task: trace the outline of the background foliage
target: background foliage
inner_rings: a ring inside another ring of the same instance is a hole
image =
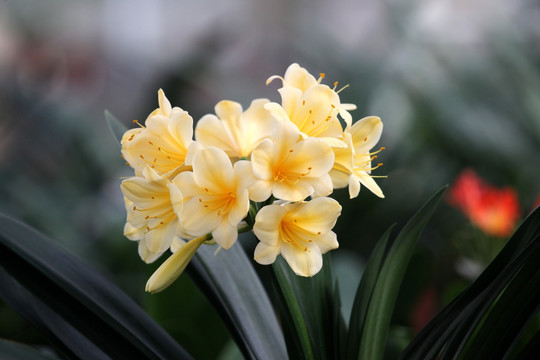
[[[22,219],[84,258],[132,297],[196,358],[212,358],[228,352],[229,336],[213,310],[187,277],[181,277],[163,296],[143,294],[144,284],[158,264],[147,266],[138,259],[135,245],[121,236],[125,214],[119,187],[120,178],[130,173],[105,125],[103,110],[108,109],[128,126],[133,119],[143,120],[157,105],[157,89],[162,87],[173,104],[188,110],[195,119],[213,111],[214,104],[225,97],[247,106],[253,93],[277,100],[276,87],[263,85],[268,75],[281,74],[291,62],[298,62],[313,73],[325,72],[328,80],[351,85],[342,95],[343,101],[359,104],[354,119],[369,115],[381,116],[386,126],[380,144],[388,148],[379,157],[385,164],[377,173],[389,175],[381,183],[387,199],[381,200],[364,190],[356,201],[348,201],[346,190],[334,193],[345,207],[336,227],[341,247],[334,257],[345,313],[351,312],[353,293],[367,257],[382,234],[394,221],[400,229],[427,197],[446,183],[450,183],[463,168],[471,167],[495,186],[513,186],[519,194],[524,218],[540,194],[540,88],[539,5],[534,2],[481,1],[456,3],[448,0],[419,0],[403,4],[395,1],[271,2],[238,0],[211,2],[137,1],[130,6],[121,1],[71,2],[60,0],[44,3],[26,0],[0,3],[0,211]],[[472,231],[462,215],[442,202],[421,238],[398,297],[391,330],[394,348],[402,349],[417,329],[470,280],[471,272],[457,266],[461,255],[452,244]],[[0,337],[36,344],[44,342],[36,332],[4,303],[0,303]]]

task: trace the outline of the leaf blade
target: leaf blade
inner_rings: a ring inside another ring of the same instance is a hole
[[[213,247],[205,246],[201,247],[186,270],[188,274],[216,308],[218,312],[231,332],[238,346],[246,358],[263,358],[269,356],[273,358],[286,358],[287,354],[284,338],[268,295],[255,271],[251,262],[240,244],[236,244],[223,254],[214,255]]]
[[[120,356],[135,353],[151,358],[191,358],[183,348],[179,345],[130,298],[114,285],[96,272],[70,252],[28,226],[0,213],[0,264],[9,276],[4,279],[11,277],[35,297],[30,300],[39,306],[48,307],[56,319],[66,322],[91,342],[106,353]],[[73,340],[69,332],[58,333],[59,341]],[[5,298],[14,294],[6,294],[7,289],[1,287],[0,294]],[[110,345],[113,339],[123,346]],[[38,317],[29,320],[39,323]]]
[[[444,186],[434,195],[425,204],[404,227],[389,250],[388,254],[383,264],[372,295],[361,340],[359,359],[379,359],[383,358],[384,347],[394,306],[405,271],[419,236],[435,209],[446,189]]]

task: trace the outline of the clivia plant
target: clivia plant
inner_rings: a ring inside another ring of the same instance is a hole
[[[195,122],[186,110],[172,106],[162,90],[157,91],[159,107],[133,129],[127,130],[110,114],[106,113],[110,128],[120,141],[122,154],[134,175],[120,182],[127,213],[124,236],[138,243],[138,254],[145,263],[163,262],[146,283],[146,291],[167,297],[166,288],[185,272],[203,292],[220,315],[245,359],[383,359],[398,293],[419,236],[444,195],[445,186],[431,197],[396,235],[389,228],[378,241],[365,268],[355,296],[350,319],[343,319],[338,282],[332,272],[330,250],[339,249],[338,235],[333,230],[344,205],[331,197],[334,189],[346,188],[353,202],[363,186],[380,198],[384,196],[373,172],[383,165],[376,160],[385,147],[377,147],[384,126],[380,118],[371,115],[354,122],[350,113],[356,105],[341,103],[338,83],[324,85],[324,73],[316,78],[298,64],[292,64],[282,76],[271,76],[267,82],[279,81],[281,102],[255,98],[245,111],[239,103],[226,100],[217,103],[214,112]],[[190,355],[124,293],[73,255],[33,229],[5,215],[0,216],[0,296],[41,331],[56,352],[47,355],[21,344],[1,343],[0,350],[42,358],[109,358],[190,359]],[[540,352],[540,335],[537,317],[540,298],[540,214],[537,208],[524,220],[483,273],[425,326],[401,353],[401,359],[527,359]],[[253,232],[256,243],[244,242],[239,234]]]

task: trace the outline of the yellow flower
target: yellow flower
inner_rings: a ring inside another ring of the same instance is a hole
[[[271,135],[275,120],[263,106],[269,102],[267,99],[255,99],[246,111],[242,113],[242,108],[240,104],[230,101],[221,101],[216,105],[215,110],[217,116],[210,114],[206,115],[197,122],[195,132],[196,140],[204,146],[214,146],[223,150],[232,159],[236,160],[243,157],[248,157],[256,146],[264,139]]]
[[[351,199],[359,195],[360,188],[360,184],[364,185],[372,192],[379,197],[384,198],[383,192],[374,180],[370,172],[383,164],[381,163],[372,167],[372,161],[378,157],[375,155],[385,148],[372,152],[370,151],[377,143],[381,136],[383,128],[383,124],[379,117],[371,116],[362,119],[358,121],[351,127],[346,129],[344,136],[347,147],[338,149],[334,148],[335,158],[335,162],[330,174],[335,188],[341,188],[349,186],[349,194]]]
[[[150,263],[154,261],[169,248],[174,237],[182,234],[175,211],[181,212],[183,201],[183,194],[176,188],[172,187],[169,180],[160,176],[151,167],[146,167],[142,172],[142,177],[134,177],[124,180],[120,186],[125,198],[127,214],[127,220],[124,230],[124,234],[129,240],[139,241],[139,255],[145,262]]]
[[[278,90],[282,99],[282,104],[270,103],[265,106],[277,120],[289,121],[296,125],[303,137],[319,137],[332,146],[342,147],[345,145],[339,140],[344,132],[337,116],[339,114],[348,125],[353,121],[348,111],[357,108],[352,104],[341,104],[339,96],[335,89],[337,83],[331,88],[320,83],[324,77],[323,73],[318,81],[303,68],[296,64],[292,64],[286,71],[284,78],[273,76],[268,79],[267,84],[277,78],[282,80],[284,86]]]
[[[193,239],[187,242],[183,242],[178,246],[176,248],[174,252],[152,275],[147,282],[146,287],[146,292],[156,293],[162,291],[173,283],[183,272],[193,257],[200,246],[208,239],[206,235]]]
[[[145,123],[146,127],[135,128],[127,131],[122,138],[122,153],[124,158],[134,170],[139,177],[143,169],[148,166],[155,170],[158,174],[171,178],[185,162],[187,150],[192,141],[193,131],[193,120],[187,112],[177,107],[172,108],[161,88],[158,92],[159,107],[148,116]]]
[[[237,227],[247,214],[249,209],[248,182],[252,178],[250,165],[248,161],[239,161],[234,164],[234,169],[225,152],[215,147],[209,147],[200,149],[193,157],[193,171],[181,172],[172,182],[183,194],[185,200],[180,217],[180,221],[183,228],[187,233],[193,236],[201,236],[211,232],[213,239],[222,247],[228,250],[236,241],[238,236]]]
[[[322,255],[330,250],[338,248],[337,235],[331,230],[335,224],[341,212],[341,207],[338,202],[331,198],[321,197],[308,202],[290,203],[282,205],[269,205],[264,207],[258,212],[253,230],[260,242],[255,249],[254,258],[257,262],[264,265],[273,263],[278,255],[281,254],[295,273],[301,276],[312,276],[319,272],[322,266]]]
[[[320,196],[327,196],[333,191],[331,178],[328,173],[334,162],[334,155],[330,146],[321,140],[316,138],[301,139],[298,129],[291,124],[286,123],[277,123],[272,138],[263,140],[252,153],[251,162],[254,176],[258,180],[250,186],[250,198],[255,201],[264,201],[272,194],[279,199],[290,201],[300,201],[311,195]]]

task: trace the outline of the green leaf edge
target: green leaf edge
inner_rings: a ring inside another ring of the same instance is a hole
[[[394,307],[402,280],[420,234],[430,218],[447,188],[447,185],[432,196],[403,228],[392,245],[384,261],[371,298],[360,345],[360,352],[358,358],[362,360],[382,359],[387,336]]]

